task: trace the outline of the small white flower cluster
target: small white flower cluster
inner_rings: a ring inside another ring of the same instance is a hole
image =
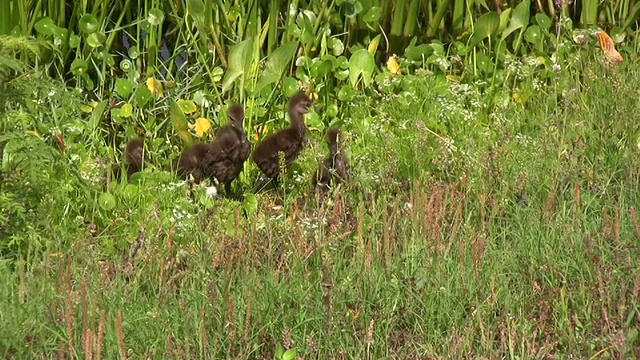
[[[169,219],[171,223],[176,223],[176,229],[182,231],[186,229],[187,227],[185,223],[185,220],[190,220],[193,216],[193,215],[189,213],[178,205],[172,209],[172,215]]]

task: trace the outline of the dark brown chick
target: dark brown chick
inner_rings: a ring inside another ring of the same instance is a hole
[[[248,158],[251,151],[251,147],[246,134],[243,128],[244,110],[242,106],[238,104],[234,104],[229,108],[228,113],[230,124],[218,130],[216,140],[211,145],[204,164],[204,171],[207,176],[217,179],[218,182],[225,184],[225,189],[227,196],[231,196],[231,182],[238,177],[243,168],[244,163]]]
[[[327,156],[319,167],[314,177],[314,185],[321,194],[325,194],[332,186],[348,181],[349,175],[349,163],[344,151],[341,151],[340,140],[342,134],[340,130],[336,128],[332,128],[327,131],[326,139],[330,152],[329,156]]]
[[[185,180],[191,174],[197,184],[207,177],[204,170],[210,148],[210,144],[199,143],[194,145],[189,149],[183,152],[177,162],[176,166],[178,175]]]
[[[124,153],[127,166],[127,176],[128,182],[131,182],[131,177],[134,173],[139,172],[142,168],[144,160],[144,150],[143,141],[139,139],[135,139],[128,142]],[[111,171],[114,177],[117,181],[121,181],[123,169],[118,165],[111,165]]]
[[[304,120],[304,114],[308,113],[312,103],[308,96],[303,92],[299,92],[290,99],[288,111],[291,121],[290,126],[267,137],[260,143],[254,151],[252,157],[255,162],[268,179],[274,179],[277,183],[277,178],[280,172],[279,152],[284,154],[285,164],[287,168],[298,158],[304,145],[306,137],[306,128]],[[258,185],[264,185],[264,179]]]
[[[125,151],[125,156],[128,166],[128,170],[127,172],[128,178],[129,180],[134,173],[141,171],[143,164],[144,154],[144,150],[143,141],[139,139],[135,139],[128,142]]]

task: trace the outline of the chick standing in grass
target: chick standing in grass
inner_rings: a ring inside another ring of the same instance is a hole
[[[254,161],[266,177],[260,179],[254,190],[259,190],[269,179],[273,179],[276,186],[280,172],[280,153],[283,153],[284,157],[285,167],[289,167],[299,156],[306,140],[306,128],[304,119],[304,115],[309,112],[309,109],[312,103],[308,96],[303,92],[299,92],[290,99],[288,111],[291,121],[290,126],[267,137],[259,144],[253,153],[252,157]]]
[[[189,175],[193,176],[195,182],[199,183],[207,177],[204,171],[204,165],[210,148],[209,144],[200,143],[194,145],[189,149],[183,152],[177,162],[177,173],[181,178],[186,179]]]
[[[205,175],[220,182],[225,184],[225,189],[227,196],[231,196],[231,182],[239,175],[243,168],[244,162],[248,159],[251,149],[246,133],[243,128],[244,110],[242,106],[238,104],[234,104],[229,108],[228,113],[230,124],[218,130],[216,140],[210,146],[203,165],[203,170]]]
[[[144,159],[144,150],[143,141],[139,139],[133,139],[127,143],[124,154],[127,166],[127,178],[129,183],[131,180],[131,176],[135,173],[141,171],[143,165]],[[119,181],[122,175],[122,170],[120,166],[116,165],[112,165],[111,168],[114,175],[115,179]]]
[[[317,170],[314,179],[314,185],[317,191],[324,195],[333,186],[348,181],[349,165],[348,160],[340,145],[340,139],[342,135],[341,131],[336,128],[332,128],[327,131],[326,139],[330,152],[330,153],[324,160]]]
[[[128,178],[129,180],[134,173],[141,171],[143,164],[144,153],[144,149],[143,142],[139,139],[134,139],[129,142],[126,147],[125,152],[125,156],[128,166],[128,170],[127,172]]]

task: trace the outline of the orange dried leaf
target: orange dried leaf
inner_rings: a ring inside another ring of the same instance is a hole
[[[163,98],[164,96],[162,83],[161,82],[156,80],[152,77],[149,77],[146,82],[147,87],[150,91],[158,96],[158,98]]]
[[[597,35],[598,41],[601,48],[606,56],[607,60],[614,62],[622,62],[624,59],[616,49],[613,39],[604,31],[600,31]]]

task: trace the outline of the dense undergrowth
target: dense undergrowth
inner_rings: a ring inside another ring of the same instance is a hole
[[[80,93],[43,78],[19,83],[32,94],[20,106],[1,110],[3,154],[0,233],[3,239],[0,269],[0,356],[7,358],[268,358],[283,357],[284,349],[295,349],[298,358],[590,358],[639,358],[640,232],[637,217],[640,133],[637,120],[640,73],[633,57],[613,67],[590,55],[542,83],[524,63],[517,88],[487,86],[486,82],[458,83],[424,70],[402,76],[383,75],[346,105],[332,122],[347,130],[345,147],[351,161],[353,183],[334,190],[324,203],[313,197],[310,176],[325,150],[321,131],[310,130],[311,142],[282,187],[282,196],[270,191],[241,202],[207,196],[203,188],[190,197],[187,186],[161,167],[171,149],[158,138],[149,147],[153,163],[130,183],[110,183],[113,204],[104,205],[105,170],[111,156],[93,116],[81,114]],[[64,139],[23,131],[33,125],[64,129]],[[258,169],[248,162],[237,189],[250,189]]]

